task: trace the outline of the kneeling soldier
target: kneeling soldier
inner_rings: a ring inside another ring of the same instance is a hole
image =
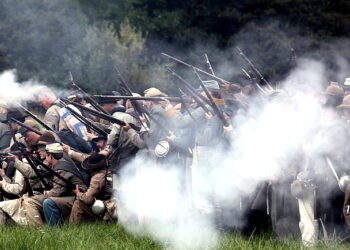
[[[57,225],[65,217],[69,215],[72,206],[75,199],[73,191],[74,186],[78,185],[82,188],[86,189],[83,179],[81,174],[73,162],[65,160],[63,156],[63,149],[61,145],[57,143],[46,145],[46,161],[58,175],[53,177],[53,187],[51,190],[45,191],[43,195],[36,195],[24,201],[24,206],[27,212],[27,218],[30,225],[40,225],[44,224],[43,217],[44,212],[46,222],[50,225]],[[62,178],[58,178],[59,175]],[[67,181],[63,181],[64,178]]]
[[[82,193],[78,187],[73,191],[76,195],[76,199],[73,205],[69,221],[72,224],[76,224],[80,223],[83,218],[90,219],[98,219],[99,217],[105,210],[102,205],[102,209],[98,212],[94,209],[93,204],[102,203],[101,200],[107,208],[107,213],[109,212],[108,206],[105,202],[110,199],[112,195],[112,178],[111,173],[107,170],[108,166],[106,156],[99,154],[93,154],[84,160],[82,164],[82,167],[91,173],[91,179],[90,184],[88,189],[86,193]]]

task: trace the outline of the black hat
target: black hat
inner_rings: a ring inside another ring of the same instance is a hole
[[[24,123],[26,115],[20,111],[18,110],[8,110],[7,115],[7,121],[11,120],[11,118],[13,118],[23,123]]]
[[[107,166],[107,157],[101,154],[96,153],[91,155],[82,162],[82,167],[87,170],[95,170],[108,167]]]
[[[98,99],[98,103],[101,104],[108,104],[113,103],[111,104],[116,104],[117,101],[119,101],[114,98],[99,97]],[[116,95],[112,92],[106,92],[108,93],[104,93],[101,95],[106,96],[112,96]]]
[[[120,105],[116,106],[115,106],[110,113],[112,114],[116,112],[120,112],[125,113],[126,111],[125,107]]]
[[[103,135],[100,135],[100,134],[90,140],[94,143],[96,143],[100,140],[107,140],[107,136]]]

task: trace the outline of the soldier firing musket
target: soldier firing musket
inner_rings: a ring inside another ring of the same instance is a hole
[[[209,105],[210,107],[209,101],[202,96],[198,94],[194,88],[185,80],[168,67],[167,68],[167,69],[178,81],[180,83],[188,90],[188,92],[190,95],[201,108],[203,108],[206,113],[211,111],[206,107],[205,103]]]
[[[99,98],[110,98],[118,100],[122,100],[141,101],[165,101],[176,102],[180,102],[182,101],[181,97],[168,97],[170,96],[162,97],[147,97],[129,96],[123,96],[105,95],[94,95],[94,97]],[[190,103],[191,101],[191,100],[184,98],[183,98],[186,102]]]
[[[61,100],[61,104],[71,112],[74,117],[75,117],[86,126],[100,135],[105,136],[107,136],[107,133],[103,130],[97,126],[92,122],[91,122],[84,117],[73,109],[74,108],[69,107],[69,105],[67,105],[62,101]]]
[[[75,88],[83,94],[84,99],[85,99],[97,110],[105,114],[107,114],[101,106],[87,93],[82,89],[75,83],[71,72],[69,72],[70,76],[70,79],[71,83],[73,86]]]
[[[215,114],[217,115],[224,125],[226,127],[230,125],[226,119],[225,118],[223,114],[220,110],[217,105],[214,101],[211,95],[206,87],[203,83],[203,82],[198,73],[196,69],[194,67],[193,69],[194,73],[195,73],[199,80],[199,83],[205,94],[210,102],[210,106],[211,106]]]
[[[145,117],[147,123],[149,124],[148,118],[152,119],[151,115],[144,109],[141,107],[137,101],[130,99],[129,99],[132,106],[133,107],[137,117],[136,118],[145,129],[146,129],[140,117]],[[129,96],[132,96],[133,94],[131,90],[121,74],[121,73],[115,65],[115,70],[117,74],[117,77],[121,84],[124,89]],[[146,112],[147,116],[142,115]]]

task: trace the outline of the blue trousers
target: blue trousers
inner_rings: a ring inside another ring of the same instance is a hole
[[[48,198],[44,200],[43,205],[43,210],[45,218],[46,221],[49,226],[56,226],[62,223],[63,219],[60,210],[54,201],[49,198]]]

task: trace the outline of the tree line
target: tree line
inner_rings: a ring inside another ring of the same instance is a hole
[[[350,28],[350,20],[348,16],[350,5],[346,0],[329,1],[325,0],[252,0],[238,1],[208,0],[202,1],[194,0],[180,1],[162,0],[25,0],[0,0],[0,7],[0,71],[16,68],[20,79],[24,80],[35,77],[46,84],[64,88],[69,87],[69,71],[78,83],[88,91],[99,94],[103,90],[120,90],[114,72],[114,66],[118,65],[133,90],[140,92],[151,85],[171,90],[170,79],[162,67],[169,62],[160,56],[160,52],[168,52],[200,67],[205,67],[203,54],[207,53],[214,67],[221,75],[229,80],[235,81],[241,77],[240,68],[245,65],[235,54],[233,48],[239,45],[268,79],[277,81],[286,75],[293,66],[296,58],[304,56],[313,57],[323,61],[330,67],[335,68],[342,66],[335,63],[340,56],[346,60],[350,58],[348,48],[349,42],[346,37]]]

